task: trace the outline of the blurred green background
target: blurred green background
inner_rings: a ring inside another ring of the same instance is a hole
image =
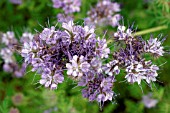
[[[118,95],[113,102],[106,102],[102,110],[100,110],[99,106],[96,101],[92,103],[82,97],[80,88],[73,88],[77,85],[70,80],[71,79],[66,79],[64,83],[59,85],[57,90],[52,91],[43,87],[39,87],[39,84],[36,84],[39,77],[35,76],[34,77],[35,73],[28,73],[22,78],[16,78],[12,77],[12,73],[3,72],[2,67],[2,58],[0,62],[1,63],[0,72],[0,113],[8,113],[10,109],[14,108],[18,109],[22,113],[101,113],[154,113],[170,113],[170,56],[166,54],[163,58],[153,59],[155,64],[160,65],[166,62],[166,64],[160,67],[161,69],[159,72],[159,76],[157,79],[161,82],[156,82],[152,89],[146,85],[146,83],[142,82],[143,93],[139,86],[136,83],[132,85],[125,82],[118,83],[124,80],[124,75],[119,75],[113,89],[116,93]],[[51,0],[23,0],[23,3],[19,5],[13,4],[6,0],[0,0],[0,31],[5,32],[11,30],[16,33],[18,39],[24,31],[28,31],[36,34],[35,29],[41,31],[42,29],[39,24],[46,26],[48,19],[51,25],[55,25],[57,22],[56,16],[58,12],[62,12],[61,10],[53,8]],[[120,3],[122,9],[120,13],[124,18],[125,25],[135,22],[135,26],[139,29],[136,31],[141,31],[152,28],[164,25],[169,26],[170,24],[170,0],[115,0]],[[79,22],[87,16],[86,14],[88,10],[96,4],[98,0],[82,0],[81,12],[75,14],[75,21]],[[142,96],[147,94],[152,91],[153,98],[158,100],[158,104],[153,108],[147,109],[142,102]],[[161,32],[164,36],[168,35],[167,39],[164,44],[169,50],[170,40],[170,29],[169,28],[155,32],[146,34],[142,37],[147,40],[152,33],[156,38]],[[108,33],[113,34],[116,29],[109,26],[105,27],[105,26],[100,28],[96,31],[101,34],[103,30],[108,30]],[[18,58],[18,63],[21,63],[22,59]],[[27,69],[28,72],[31,69]]]

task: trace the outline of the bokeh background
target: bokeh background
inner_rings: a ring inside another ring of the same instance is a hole
[[[8,73],[3,71],[2,66],[4,61],[0,58],[0,113],[9,113],[12,108],[15,113],[101,113],[154,113],[170,113],[170,56],[166,54],[163,58],[155,59],[153,58],[155,64],[160,65],[164,63],[160,68],[158,80],[152,88],[148,87],[146,83],[142,83],[143,93],[137,83],[133,84],[129,84],[125,82],[116,82],[113,89],[117,95],[113,102],[106,102],[102,110],[99,107],[97,102],[92,103],[82,97],[80,88],[77,88],[75,83],[69,79],[66,79],[64,83],[59,85],[58,89],[53,91],[40,86],[37,83],[38,77],[32,72],[27,73],[21,78],[12,77],[13,73]],[[56,16],[61,10],[53,8],[51,0],[23,0],[22,4],[14,4],[7,0],[0,0],[0,32],[14,31],[18,39],[24,31],[28,31],[36,34],[35,29],[41,31],[42,29],[39,24],[46,26],[49,19],[50,25],[55,25],[57,22]],[[136,27],[138,28],[137,31],[141,31],[152,28],[160,26],[170,26],[170,0],[117,0],[115,1],[121,4],[121,9],[120,14],[125,18],[123,19],[125,26],[134,22]],[[75,21],[80,22],[86,17],[87,11],[97,3],[97,0],[82,0],[81,12],[75,14]],[[164,44],[167,50],[169,49],[170,41],[170,29],[169,28],[158,31],[150,33],[144,34],[143,38],[147,40],[152,33],[156,37],[161,33],[165,36],[167,36],[167,39]],[[142,100],[143,96],[147,96],[150,92],[152,94],[151,98],[156,99],[158,103],[151,108],[146,107]],[[102,35],[102,31],[107,29],[109,34],[113,34],[116,29],[109,26],[103,26],[98,28],[97,32]],[[16,55],[17,62],[22,65],[22,58],[18,55]],[[117,81],[124,81],[124,76],[122,72],[122,76],[120,75],[118,76]],[[28,67],[27,71],[31,70]]]

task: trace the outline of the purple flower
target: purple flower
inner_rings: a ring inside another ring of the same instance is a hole
[[[126,72],[129,73],[124,77],[128,80],[127,81],[131,83],[138,82],[139,85],[141,82],[141,80],[146,80],[147,83],[150,83],[152,81],[156,81],[156,77],[158,76],[157,71],[158,69],[159,71],[159,67],[158,67],[155,65],[151,65],[151,63],[148,64],[148,61],[138,62],[134,61],[136,62],[131,63],[131,65],[130,65],[126,68]]]
[[[96,53],[99,57],[104,58],[108,58],[108,54],[110,53],[110,49],[108,48],[107,47],[106,39],[100,39],[98,36],[97,44],[98,42],[98,47],[96,49]]]
[[[56,73],[53,77],[54,81],[56,84],[61,83],[64,81],[64,78],[62,74],[60,73]]]
[[[76,78],[80,79],[82,76],[87,75],[92,72],[95,72],[94,65],[93,66],[93,70],[90,64],[92,59],[93,58],[97,57],[96,54],[96,45],[94,29],[87,26],[83,26],[75,25],[72,20],[68,22],[62,24],[62,28],[65,30],[59,30],[61,29],[55,30],[55,28],[54,27],[48,28],[44,28],[42,32],[36,35],[30,40],[26,42],[24,42],[23,47],[21,51],[21,54],[24,58],[26,64],[30,64],[32,67],[32,71],[35,71],[42,76],[40,83],[46,87],[53,89],[57,88],[57,84],[62,82],[55,83],[57,82],[53,82],[53,78],[55,71],[59,71],[63,74],[63,70],[67,69],[67,75],[72,75],[74,79],[75,78]],[[59,80],[63,81],[61,76],[60,78],[59,76]],[[106,43],[105,46],[103,47],[106,47]]]
[[[41,84],[46,86],[44,87],[50,87],[50,86],[52,83],[52,76],[48,75],[44,76],[42,76],[41,80],[38,82]]]
[[[76,54],[74,57],[73,55],[73,59],[70,61],[71,63],[72,64],[68,63],[67,62],[66,66],[68,69],[67,73],[68,75],[72,75],[74,77],[78,77],[79,79],[82,75],[83,77],[83,72],[88,72],[90,67],[90,64],[84,60],[84,56],[82,56],[78,57]]]
[[[1,48],[0,54],[2,58],[3,58],[5,63],[10,63],[14,62],[13,52],[8,48],[3,48],[2,50]]]
[[[156,77],[158,76],[157,70],[158,72],[159,68],[157,65],[152,64],[152,62],[150,61],[145,61],[145,58],[144,60],[143,55],[146,53],[150,53],[156,56],[164,56],[162,55],[166,52],[163,51],[163,46],[161,46],[161,42],[163,42],[164,38],[162,41],[158,41],[158,39],[157,38],[153,39],[152,35],[150,39],[146,41],[141,38],[137,37],[135,37],[131,34],[133,33],[132,27],[133,25],[127,29],[126,28],[125,26],[119,25],[116,33],[114,33],[114,37],[117,43],[121,41],[125,46],[123,49],[123,47],[113,54],[114,59],[116,59],[119,61],[119,65],[123,66],[123,67],[127,73],[125,77],[126,78],[128,82],[132,83],[136,82],[140,85],[142,80],[146,80],[146,82],[150,84],[152,82],[156,81]]]
[[[82,0],[52,0],[53,4],[53,7],[56,8],[62,8],[63,9],[65,14],[70,14],[75,12],[79,12],[80,11],[81,1]]]
[[[42,40],[46,40],[46,41],[54,37],[53,36],[53,35],[55,31],[55,27],[53,26],[49,29],[50,28],[45,28],[42,32],[42,34],[41,32],[39,36]]]
[[[22,0],[10,0],[11,3],[20,5],[21,3],[22,5]]]
[[[85,18],[85,24],[88,25],[95,25],[93,26],[100,25],[110,25],[114,27],[118,25],[119,21],[121,18],[122,17],[118,14],[115,14],[120,11],[120,5],[118,3],[112,2],[109,0],[102,0],[104,1],[99,1],[94,8],[92,8],[89,12],[88,10],[88,14],[87,12],[88,16],[89,17]]]
[[[15,50],[17,50],[18,53],[18,48],[19,44],[16,38],[15,39],[15,35],[14,32],[10,31],[6,31],[8,32],[2,34],[2,37],[0,37],[1,39],[1,43],[2,43],[4,47],[2,48],[1,48],[0,52],[0,56],[1,56],[4,62],[3,66],[3,70],[10,73],[13,73],[13,77],[14,76],[19,78],[23,76],[26,68],[24,63],[23,62],[22,66],[18,65],[16,59],[14,55]]]
[[[162,44],[161,41],[160,42],[157,38],[153,38],[151,35],[151,38],[145,43],[144,48],[145,52],[151,53],[156,56],[163,56],[164,52],[165,53],[163,49],[164,49],[164,47],[160,45]]]
[[[60,13],[58,14],[57,15],[58,22],[65,23],[69,21],[72,21],[73,20],[73,16],[72,18],[71,16]]]
[[[125,78],[128,82],[133,83],[137,82],[139,85],[144,80],[149,83],[156,81],[158,74],[159,67],[150,61],[145,61],[144,57],[143,57],[147,50],[149,53],[154,47],[154,50],[159,50],[159,55],[161,56],[160,48],[162,47],[160,43],[157,39],[148,41],[148,42],[138,37],[135,37],[133,34],[132,26],[127,29],[123,26],[119,25],[117,31],[114,35],[115,41],[119,43],[121,42],[122,46],[117,46],[114,52],[110,55],[110,49],[108,48],[106,39],[104,38],[97,37],[95,33],[95,28],[84,25],[86,26],[75,25],[72,20],[67,22],[66,21],[62,23],[62,29],[53,27],[49,28],[44,28],[42,32],[37,34],[32,38],[25,42],[21,51],[21,54],[24,58],[25,64],[31,66],[33,71],[41,75],[41,79],[39,81],[40,84],[45,86],[46,88],[55,89],[57,88],[59,83],[64,83],[64,77],[63,75],[66,70],[66,75],[77,82],[79,87],[83,87],[82,92],[83,97],[88,99],[90,101],[98,101],[100,104],[110,100],[111,102],[114,97],[114,93],[113,88],[116,76],[120,73],[120,68],[126,72]],[[116,12],[120,10],[117,3],[111,6],[115,5],[115,9],[108,4],[111,4],[110,0],[105,0],[96,6],[104,6],[110,8]],[[5,65],[7,69],[11,70],[10,66],[12,65]],[[63,7],[60,1],[57,7]]]
[[[27,43],[33,40],[33,36],[34,38],[33,34],[26,32],[25,31],[22,35],[21,39],[20,37],[20,42],[22,43],[27,42]]]
[[[17,40],[16,40],[14,32],[10,31],[6,31],[8,32],[2,34],[2,43],[3,43],[7,46],[14,44],[17,44]]]
[[[99,103],[104,102],[108,100],[110,100],[111,101],[113,97],[113,93],[114,94],[112,90],[114,79],[114,77],[105,77],[101,74],[97,75],[93,80],[86,81],[86,85],[85,83],[83,86],[85,85],[85,87],[82,91],[83,98],[84,97],[89,99],[89,101],[93,101],[95,100],[99,102]]]
[[[118,28],[117,32],[115,33],[114,34],[115,39],[118,40],[132,40],[133,36],[132,38],[132,31],[129,27],[127,30],[125,26],[123,26],[119,25]]]
[[[120,70],[118,66],[118,61],[116,60],[114,60],[108,63],[104,66],[103,67],[104,72],[105,70],[105,74],[107,74],[111,76],[113,76],[115,73],[116,75],[120,73]]]
[[[150,92],[149,94],[142,97],[142,102],[145,106],[147,108],[151,108],[155,107],[158,102],[158,100],[156,99],[151,98],[152,96],[152,94]]]
[[[93,69],[99,73],[103,72],[102,71],[102,63],[101,59],[95,58],[94,57],[91,61],[91,65]]]

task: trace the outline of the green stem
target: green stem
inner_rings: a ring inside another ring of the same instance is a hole
[[[132,35],[134,36],[138,36],[150,33],[158,31],[165,29],[169,28],[167,27],[169,26],[164,25],[162,26],[161,26],[149,29],[137,32]]]

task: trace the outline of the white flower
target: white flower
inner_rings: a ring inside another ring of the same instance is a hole
[[[130,41],[133,37],[132,34],[132,30],[128,28],[127,30],[125,26],[123,26],[119,25],[118,28],[117,32],[115,34],[114,32],[114,37],[115,37],[119,40],[126,40],[128,38]],[[130,38],[129,39],[129,37],[130,37]]]
[[[52,76],[46,75],[48,76],[42,76],[42,77],[39,82],[41,85],[45,85],[45,87],[49,87],[51,85],[52,81]]]
[[[126,78],[128,82],[132,83],[136,82],[136,77],[133,73],[129,73],[124,77]]]
[[[150,83],[152,81],[156,81],[156,77],[158,76],[157,71],[158,69],[159,71],[159,67],[155,65],[150,65],[153,63],[150,61],[142,61],[144,62],[131,61],[131,64],[126,68],[126,72],[128,73],[125,78],[126,78],[128,82],[135,83],[133,82],[138,82],[139,85],[141,82],[141,80],[146,80],[147,83]]]
[[[85,38],[87,35],[89,38],[93,35],[91,34],[94,34],[94,28],[91,27],[91,28],[88,26],[84,26],[85,34]],[[88,35],[89,35],[90,36],[88,36]]]
[[[52,38],[50,37],[54,34],[55,30],[55,27],[53,26],[50,28],[44,28],[44,30],[42,32],[42,34],[41,32],[39,36],[42,40],[46,40],[45,41],[50,38]]]
[[[137,74],[136,77],[136,82],[139,84],[137,85],[141,84],[141,80],[146,79],[146,76],[144,76],[141,74]]]
[[[124,26],[118,26],[118,30],[121,32],[124,32],[126,29],[126,27]]]
[[[84,56],[77,57],[79,56],[75,55],[74,55],[72,60],[69,61],[72,63],[67,63],[66,66],[68,70],[67,69],[67,73],[68,75],[72,75],[74,77],[79,77],[83,76],[83,72],[88,72],[90,67],[90,64],[88,62],[84,61]]]
[[[156,78],[158,75],[156,71],[152,71],[154,72],[149,72],[151,73],[147,74],[146,78],[146,82],[149,83],[152,81],[156,81]]]
[[[105,101],[108,100],[112,101],[113,96],[113,92],[111,91],[107,92],[106,93]]]
[[[72,20],[67,23],[62,23],[62,28],[63,28],[71,32],[73,31],[73,28],[74,24]]]

